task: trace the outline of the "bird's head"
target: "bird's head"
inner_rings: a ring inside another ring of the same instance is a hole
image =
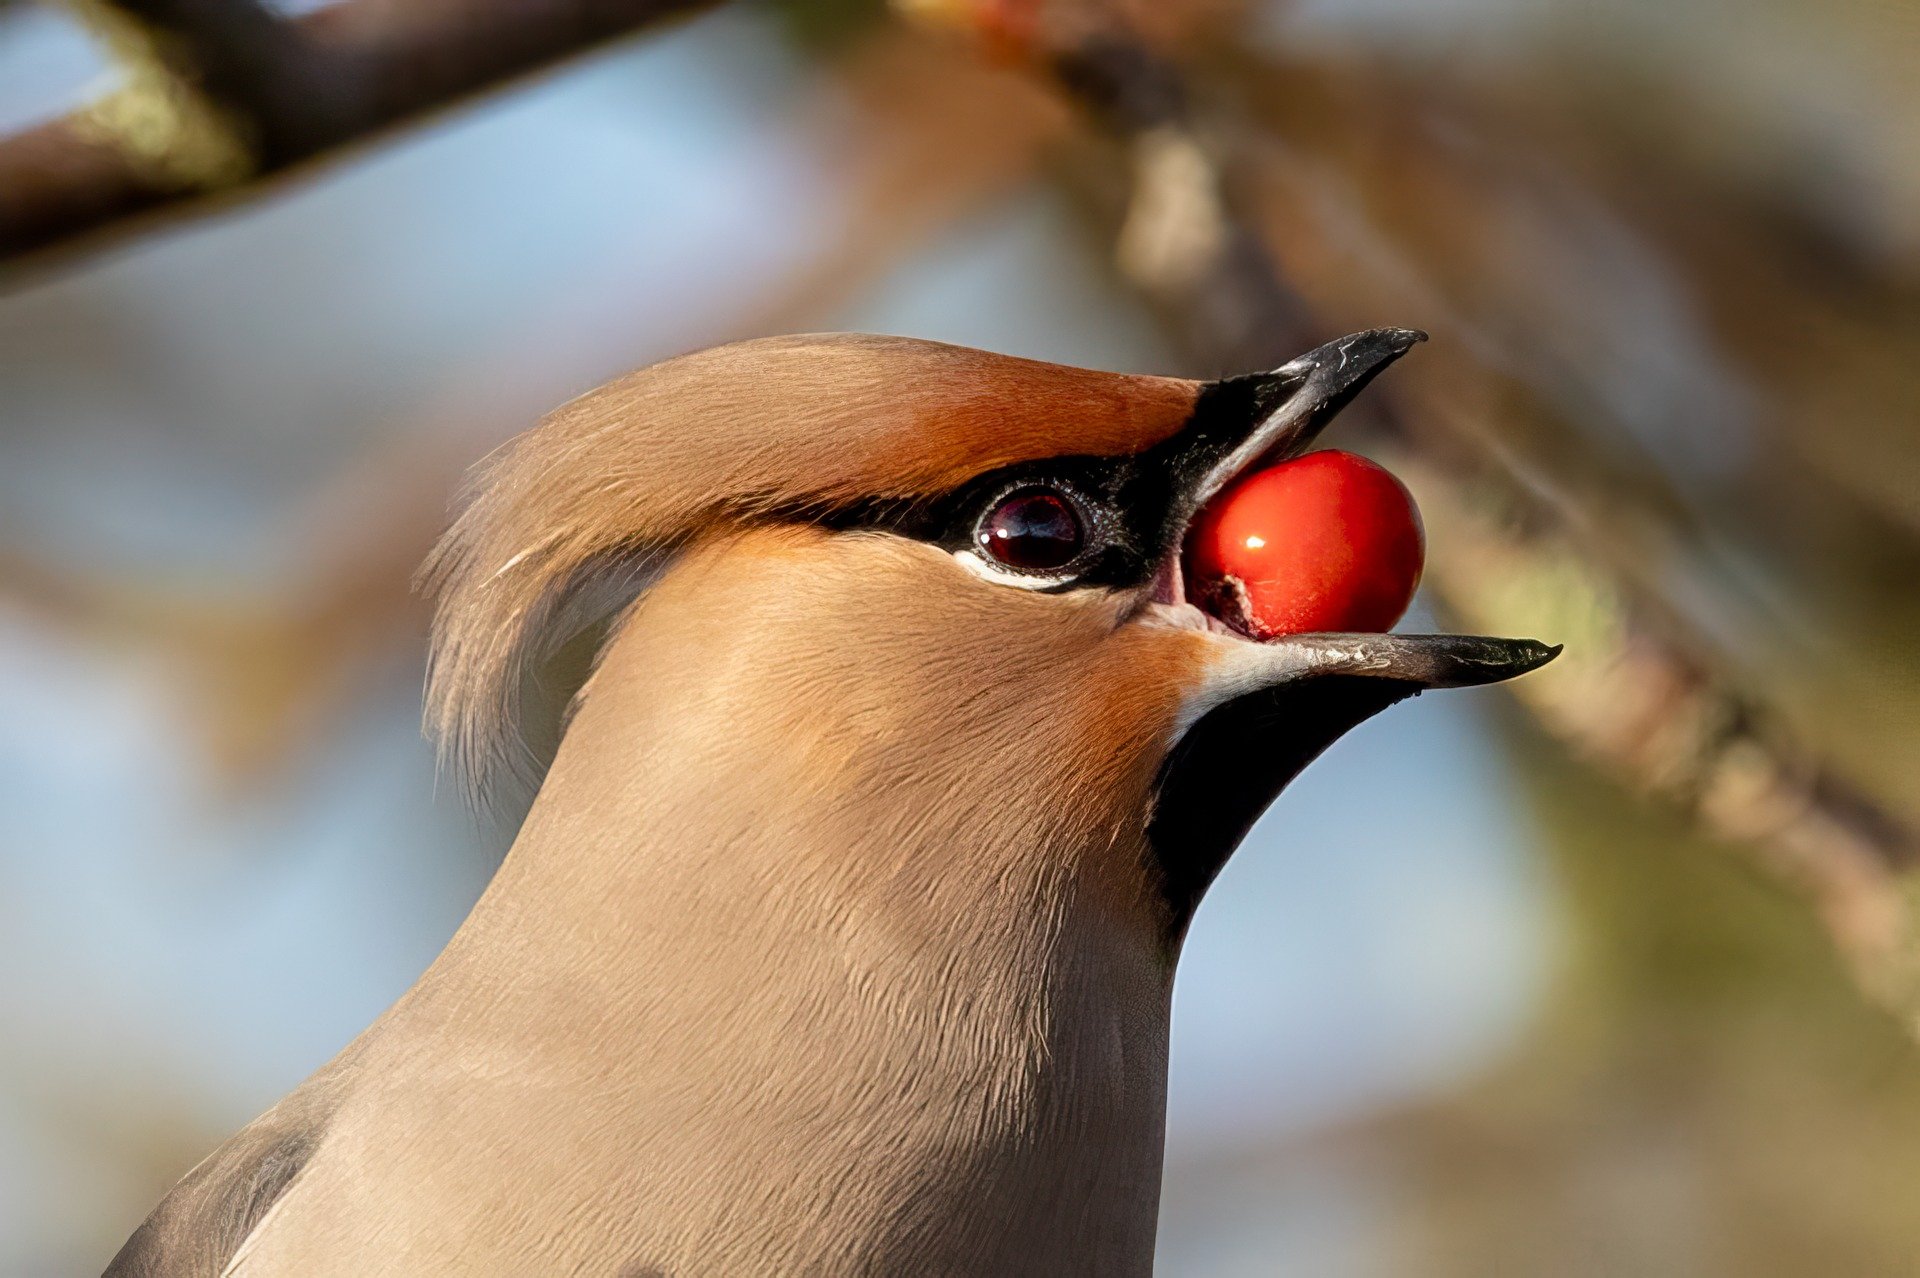
[[[596,751],[631,743],[595,765],[600,790],[689,751],[744,821],[782,823],[781,804],[811,805],[840,841],[901,869],[944,836],[1010,872],[1102,881],[1176,943],[1205,888],[1264,807],[1301,768],[1349,727],[1423,689],[1493,683],[1537,668],[1556,652],[1534,641],[1374,633],[1299,633],[1261,641],[1192,600],[1180,567],[1191,523],[1235,476],[1306,450],[1332,415],[1420,335],[1385,328],[1343,338],[1271,371],[1208,383],[1080,370],[918,340],[845,334],[767,339],[687,355],[630,375],[568,404],[491,459],[423,576],[437,598],[428,717],[454,762],[484,789],[540,774],[566,723],[601,717]]]

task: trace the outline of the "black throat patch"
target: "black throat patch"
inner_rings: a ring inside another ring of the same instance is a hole
[[[1156,802],[1146,830],[1168,912],[1168,941],[1176,951],[1206,890],[1254,824],[1290,781],[1343,734],[1382,710],[1423,690],[1419,684],[1382,678],[1329,675],[1251,693],[1213,709],[1190,728],[1163,763],[1156,784]]]

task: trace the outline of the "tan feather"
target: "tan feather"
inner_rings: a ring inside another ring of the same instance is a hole
[[[779,510],[936,495],[994,467],[1057,454],[1130,454],[1170,436],[1185,422],[1198,388],[1192,381],[1095,372],[907,338],[830,334],[762,339],[687,355],[628,375],[566,404],[478,467],[464,510],[423,567],[420,582],[436,602],[426,719],[448,762],[479,793],[536,780],[557,739],[551,720],[571,689],[542,670],[552,657],[644,588],[672,553],[714,532]],[[536,701],[546,703],[546,723],[528,711]]]
[[[1167,1011],[1173,969],[1143,835],[1153,776],[1210,646],[1202,633],[1124,622],[1127,600],[1098,591],[1049,596],[987,584],[934,548],[894,536],[766,527],[713,538],[682,556],[620,624],[513,851],[461,932],[413,991],[336,1066],[354,1079],[305,1170],[236,1258],[236,1275],[507,1273],[1141,1273],[1151,1253],[1160,1161]]]

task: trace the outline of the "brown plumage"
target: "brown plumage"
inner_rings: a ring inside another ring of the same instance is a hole
[[[1489,640],[1324,635],[1258,646],[1208,621],[1178,591],[1178,535],[1199,499],[1260,452],[1300,447],[1340,401],[1414,339],[1387,329],[1345,340],[1275,374],[1216,385],[1100,374],[892,337],[798,337],[723,348],[644,370],[567,406],[494,458],[425,575],[439,599],[428,714],[454,758],[488,788],[557,745],[513,850],[466,924],[414,989],[331,1064],[184,1180],[117,1259],[113,1273],[376,1274],[1139,1273],[1150,1267],[1159,1181],[1169,996],[1178,942],[1200,890],[1276,788],[1345,726],[1421,687],[1505,678],[1549,657],[1539,645]],[[1101,551],[1050,577],[1000,573],[969,550],[968,529],[1007,486],[1043,482],[1083,500]],[[554,660],[591,649],[591,677],[569,687]]]
[[[1187,421],[1198,387],[1179,379],[1117,376],[929,342],[883,336],[833,334],[762,339],[684,356],[627,375],[562,406],[534,430],[506,445],[478,471],[470,504],[423,569],[422,582],[438,601],[427,719],[454,763],[483,792],[506,771],[522,781],[545,760],[525,755],[520,708],[524,680],[583,626],[604,619],[608,598],[627,598],[667,551],[754,518],[941,494],[997,467],[1061,454],[1131,454],[1168,438]]]

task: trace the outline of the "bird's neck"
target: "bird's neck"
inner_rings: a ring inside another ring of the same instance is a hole
[[[575,724],[497,881],[417,996],[440,1024],[484,1027],[483,1049],[498,1059],[502,1039],[531,1076],[579,1094],[578,1111],[593,1117],[569,1142],[605,1176],[637,1184],[635,1210],[677,1223],[677,1239],[724,1239],[752,1269],[1143,1271],[1150,1263],[1162,1149],[1170,964],[1126,895],[1076,867],[1111,850],[1112,832],[1079,834],[1102,847],[1033,846],[1077,827],[1040,820],[1014,823],[991,801],[955,795],[955,777],[935,767],[835,766],[834,752],[865,748],[842,720],[773,756],[741,747],[732,708],[623,677],[617,648]]]

